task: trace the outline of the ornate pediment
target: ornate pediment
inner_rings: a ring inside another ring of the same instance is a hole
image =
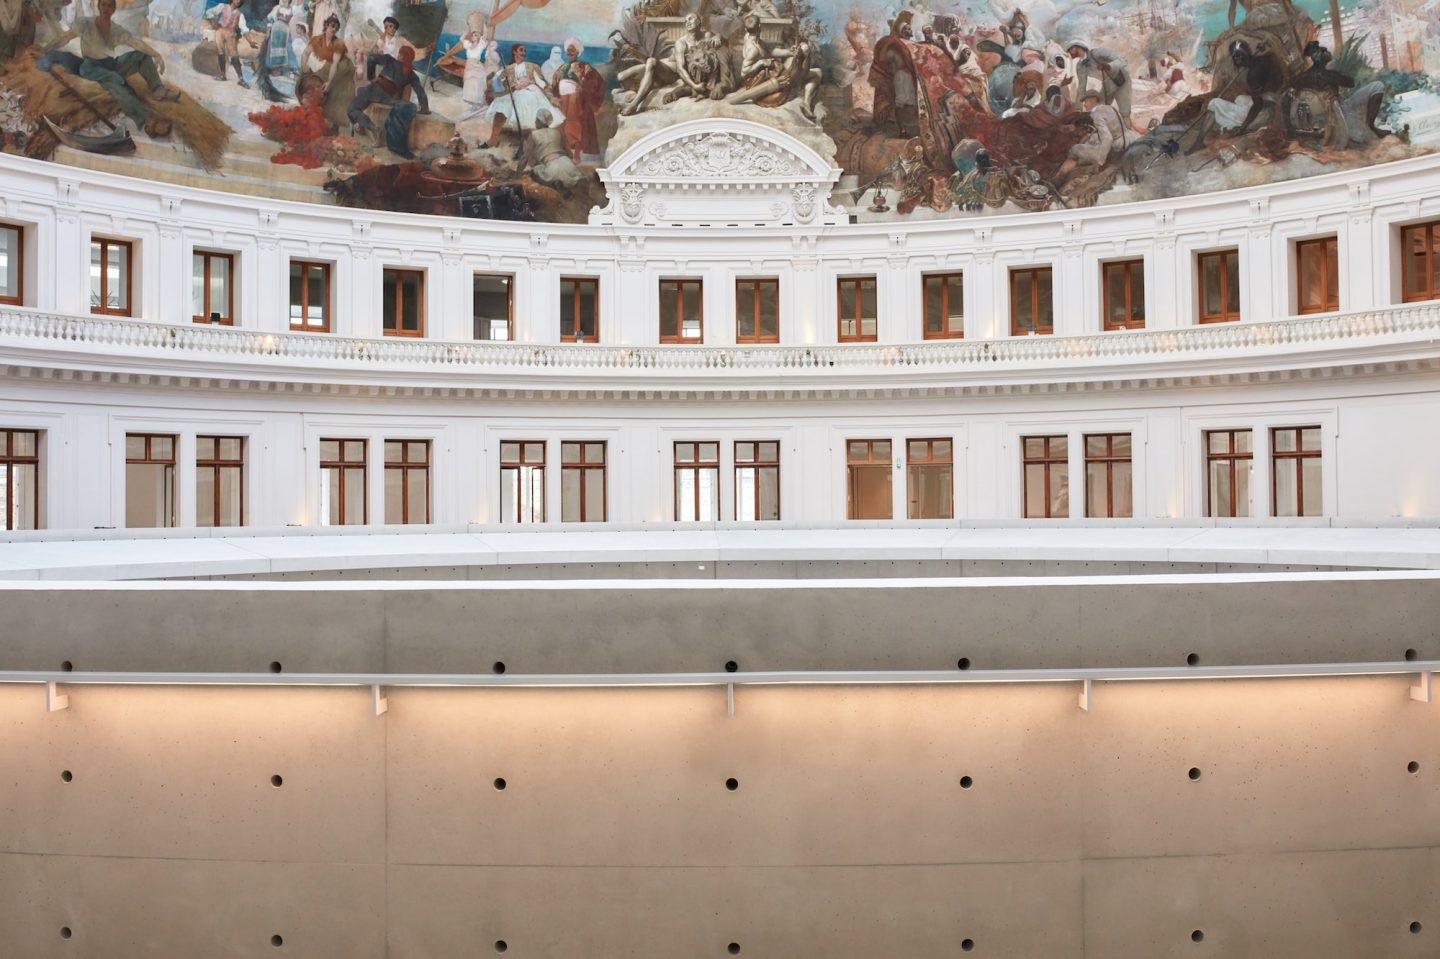
[[[783,132],[752,122],[714,117],[665,128],[638,141],[599,174],[607,189],[609,204],[591,212],[591,223],[622,225],[801,225],[843,222],[843,214],[825,202],[840,173],[812,148]]]

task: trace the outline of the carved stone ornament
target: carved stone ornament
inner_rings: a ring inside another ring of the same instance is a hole
[[[649,177],[755,178],[760,177],[795,176],[802,173],[805,169],[796,157],[755,139],[722,131],[687,137],[645,157],[634,172]]]
[[[645,191],[644,186],[636,183],[625,183],[620,186],[619,193],[622,215],[627,221],[634,222],[639,220],[643,211]]]
[[[792,191],[792,203],[796,219],[802,222],[809,222],[814,216],[816,204],[816,187],[812,184],[797,184]]]

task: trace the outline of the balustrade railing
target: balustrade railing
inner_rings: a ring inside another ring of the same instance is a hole
[[[1440,301],[1321,316],[1159,330],[1110,332],[1071,337],[1039,336],[927,343],[788,346],[617,346],[586,344],[545,345],[347,337],[324,334],[262,331],[199,325],[176,325],[113,317],[59,314],[14,307],[0,308],[0,347],[46,349],[123,356],[169,354],[202,362],[235,362],[334,368],[363,367],[398,371],[504,373],[515,371],[585,376],[620,372],[737,375],[843,372],[1003,371],[1009,369],[1133,365],[1204,358],[1314,352],[1373,344],[1432,340],[1440,333]]]

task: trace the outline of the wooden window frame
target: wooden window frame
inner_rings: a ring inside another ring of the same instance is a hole
[[[837,277],[837,342],[844,343],[850,342],[865,343],[878,341],[880,304],[879,297],[879,278],[874,274]],[[862,308],[863,291],[866,281],[874,286],[876,303],[875,332],[869,335],[864,335]],[[844,309],[847,298],[852,302],[855,334],[848,336],[844,334]],[[852,288],[847,295],[847,285]]]
[[[1198,323],[1209,324],[1240,321],[1243,314],[1243,290],[1237,299],[1238,305],[1233,313],[1225,306],[1229,300],[1229,272],[1225,267],[1224,258],[1233,255],[1236,259],[1236,282],[1239,283],[1239,249],[1233,247],[1224,249],[1200,252],[1195,255],[1197,306]],[[1221,305],[1221,312],[1217,314],[1206,314],[1205,309],[1205,265],[1208,259],[1221,259],[1219,301]]]
[[[1145,262],[1143,258],[1109,261],[1101,263],[1101,307],[1102,327],[1104,331],[1144,329],[1146,325],[1145,310],[1145,293],[1143,277]],[[1123,270],[1125,291],[1124,314],[1127,319],[1117,322],[1111,320],[1110,285],[1109,281],[1111,271],[1116,269]],[[1139,317],[1135,317],[1136,293],[1134,279],[1137,266],[1142,274],[1138,295]]]
[[[474,315],[474,280],[480,277],[491,277],[500,278],[506,280],[507,308],[507,341],[498,341],[493,339],[474,337],[477,342],[515,342],[515,288],[516,278],[514,274],[504,273],[490,273],[476,270],[472,275],[471,301],[472,311],[472,338],[474,334],[474,325],[480,318]]]
[[[964,335],[964,271],[952,271],[939,273],[925,273],[921,275],[922,339],[962,339]],[[932,281],[940,281],[941,297],[941,329],[933,332],[930,327],[928,284]],[[959,279],[961,302],[960,306],[961,326],[960,331],[950,331],[942,327],[948,326],[950,314],[950,281]]]
[[[674,522],[719,522],[721,518],[719,486],[721,458],[720,451],[720,440],[688,440],[674,442],[672,446],[672,483],[674,514]],[[701,502],[699,472],[706,469],[714,470],[716,516],[711,520],[699,519]],[[687,472],[696,473],[695,481],[692,485],[694,513],[697,519],[689,521],[681,520],[680,483],[681,474]],[[691,462],[682,462],[679,458],[679,448],[683,445],[695,446],[695,460]],[[701,459],[701,448],[706,446],[715,446],[715,455],[713,460]]]
[[[426,271],[422,269],[414,269],[402,267],[383,267],[382,272],[382,335],[407,338],[424,338],[426,334],[426,317],[425,313],[426,291]],[[415,277],[418,291],[418,303],[416,311],[417,330],[406,330],[401,326],[405,305],[404,280],[409,277]],[[383,299],[383,281],[393,274],[394,279],[393,325],[387,327],[385,317],[385,308],[390,305]]]
[[[1300,426],[1272,427],[1270,433],[1271,468],[1270,472],[1271,502],[1270,516],[1278,517],[1278,466],[1281,460],[1292,459],[1297,461],[1295,472],[1295,501],[1298,507],[1294,518],[1302,518],[1306,516],[1304,512],[1305,496],[1304,473],[1302,460],[1312,458],[1321,460],[1323,453],[1323,434],[1319,425],[1311,424]],[[1301,436],[1305,430],[1316,430],[1320,443],[1319,448],[1312,450],[1301,449]],[[1295,432],[1295,450],[1281,452],[1277,439],[1280,433]],[[1322,484],[1321,512],[1316,515],[1323,515],[1323,488]]]
[[[501,491],[507,482],[506,470],[520,470],[524,468],[539,468],[541,481],[540,516],[538,523],[546,522],[548,507],[546,501],[548,486],[547,460],[548,456],[548,444],[543,440],[502,439],[500,445]],[[528,524],[532,521],[519,517],[520,502],[517,497],[516,505],[517,513],[514,518],[501,516],[501,523]],[[531,445],[538,445],[540,449],[539,463],[526,460],[526,450]],[[508,443],[518,446],[519,458],[508,462],[505,458],[505,448]]]
[[[126,450],[125,465],[147,465],[168,466],[172,469],[169,511],[169,525],[158,528],[178,528],[179,493],[178,488],[179,479],[178,468],[179,436],[175,434],[145,433],[127,433],[125,434]],[[152,452],[153,441],[160,438],[168,439],[171,444],[171,453],[168,459],[155,457]],[[128,441],[132,438],[140,438],[144,440],[143,455],[139,458],[131,458],[128,453]]]
[[[192,253],[192,269],[194,256],[202,257],[204,263],[202,285],[205,310],[201,315],[191,315],[194,323],[210,324],[211,303],[210,288],[212,259],[222,259],[228,262],[227,298],[226,309],[217,325],[233,326],[235,318],[234,304],[235,296],[235,257],[233,253],[195,249]]]
[[[856,514],[859,500],[857,488],[858,475],[855,468],[883,466],[889,471],[893,471],[894,463],[894,440],[883,437],[875,438],[853,438],[844,440],[845,450],[847,481],[847,519],[852,521],[860,519]],[[866,457],[863,461],[851,459],[851,446],[856,443],[866,443]],[[878,442],[889,444],[890,452],[887,458],[883,461],[875,459],[875,446]],[[894,519],[893,499],[893,490],[894,479],[891,475],[892,501],[889,518]]]
[[[752,522],[764,522],[779,521],[782,515],[781,508],[781,455],[780,442],[776,440],[737,440],[732,447],[733,465],[732,515],[738,520],[741,483],[740,474],[741,469],[750,469],[754,471],[754,479],[751,485],[757,514],[759,511],[761,470],[771,468],[775,469],[776,515],[773,520],[765,520],[757,519]],[[742,444],[752,444],[755,449],[755,457],[749,460],[741,460],[738,450]],[[775,455],[773,461],[760,458],[761,445],[775,445]]]
[[[27,233],[24,225],[5,222],[0,224],[0,230],[10,230],[15,232],[17,238],[16,249],[16,290],[14,295],[0,295],[0,304],[13,305],[19,306],[24,304],[25,282],[25,252]]]
[[[36,487],[32,498],[31,521],[30,529],[40,530],[39,516],[40,508],[40,430],[0,428],[5,437],[5,453],[0,456],[0,469],[4,472],[6,499],[0,506],[4,510],[3,521],[0,530],[13,531],[18,529],[14,516],[16,510],[15,483],[15,466],[34,465]],[[31,455],[15,454],[15,437],[19,434],[30,435],[35,453]]]
[[[196,435],[196,466],[197,474],[206,469],[213,470],[213,514],[217,527],[221,513],[221,477],[223,468],[239,468],[239,526],[246,526],[246,485],[245,455],[248,442],[245,436],[224,436],[208,434]],[[220,455],[220,441],[238,440],[240,445],[240,456],[236,459],[227,459]],[[215,456],[208,458],[202,458],[200,451],[201,442],[208,440],[215,441]]]
[[[1053,498],[1051,485],[1052,467],[1056,465],[1063,465],[1068,472],[1069,464],[1069,434],[1050,434],[1048,435],[1027,435],[1020,438],[1022,457],[1022,517],[1028,519],[1037,518],[1041,519],[1068,518],[1072,510],[1068,510],[1063,518],[1052,515]],[[1043,500],[1044,504],[1044,516],[1032,516],[1028,515],[1029,493],[1029,470],[1025,467],[1042,463],[1044,480]],[[1044,440],[1043,453],[1037,457],[1030,457],[1028,450],[1028,440]],[[1059,456],[1052,453],[1052,444],[1056,441],[1065,441],[1065,455]],[[1067,495],[1067,502],[1073,500],[1073,495]]]
[[[1401,277],[1400,294],[1402,302],[1418,302],[1440,299],[1440,219],[1419,223],[1407,224],[1400,227],[1400,249]],[[1408,248],[1407,239],[1416,231],[1427,233],[1426,254],[1423,259],[1425,272],[1424,289],[1412,294],[1407,292],[1412,268],[1411,257],[1406,252]]]
[[[100,294],[101,306],[91,305],[90,312],[97,315],[132,317],[134,313],[135,298],[134,279],[134,241],[92,235],[90,241],[91,248],[100,244],[100,277],[101,289]],[[103,305],[108,299],[108,252],[111,247],[123,247],[125,251],[125,279],[126,301],[123,308],[112,309]]]
[[[1051,264],[1025,267],[1010,267],[1008,277],[1009,282],[1010,336],[1043,335],[1054,335],[1055,306],[1054,293],[1054,268]],[[1051,316],[1049,325],[1043,326],[1036,324],[1033,329],[1019,325],[1017,307],[1019,299],[1015,294],[1017,281],[1029,276],[1030,300],[1033,312],[1038,303],[1038,294],[1042,275],[1050,285]]]
[[[290,331],[318,333],[330,333],[332,326],[333,283],[332,264],[322,261],[291,259],[287,268],[286,283],[290,281],[290,273],[296,265],[302,267],[307,274],[301,284],[300,323],[291,322],[289,327]],[[322,308],[322,325],[312,325],[308,323],[309,309],[309,291],[310,287],[308,273],[310,268],[319,268],[323,273],[323,283],[325,298]],[[287,311],[292,312],[295,305],[287,295]]]
[[[950,515],[942,517],[925,517],[925,519],[954,519],[955,506],[954,499],[954,437],[918,437],[905,439],[907,519],[922,519],[914,515],[914,503],[910,500],[909,491],[911,477],[910,472],[913,467],[948,466],[951,472]],[[927,454],[924,458],[916,458],[911,455],[911,447],[913,443],[925,443]],[[936,443],[950,443],[950,453],[948,457],[940,458],[934,452]]]
[[[1339,275],[1338,236],[1332,235],[1295,241],[1294,247],[1296,308],[1297,315],[1337,312],[1340,308],[1339,301]],[[1326,298],[1322,304],[1307,306],[1304,302],[1304,289],[1302,265],[1306,251],[1317,248],[1321,258],[1320,285]],[[1335,293],[1333,301],[1328,298],[1332,278],[1334,282]]]
[[[738,277],[736,281],[736,343],[753,345],[776,344],[780,342],[779,328],[780,324],[780,282],[778,277]],[[761,333],[761,289],[766,287],[773,289],[774,293],[776,327],[774,335],[765,335]],[[751,284],[751,293],[750,315],[754,325],[754,334],[750,336],[742,335],[740,322],[743,301],[742,284]]]
[[[580,305],[582,298],[579,293],[579,285],[589,285],[591,289],[591,300],[594,305],[594,332],[593,343],[601,342],[601,327],[599,288],[599,277],[563,276],[560,279],[561,287],[561,311],[562,317],[560,342],[569,343],[593,342],[587,337],[582,338],[582,328],[580,312]],[[575,284],[571,291],[572,332],[567,335],[564,331],[563,315],[564,311],[564,302],[563,285],[566,281]]]
[[[579,494],[579,507],[582,514],[579,518],[567,522],[608,522],[608,440],[578,440],[570,439],[561,441],[561,479],[563,491],[564,476],[567,469],[578,470],[580,483]],[[599,470],[602,487],[602,516],[597,519],[586,516],[587,490],[589,473]],[[602,458],[598,464],[585,459],[588,446],[596,444],[602,447]],[[565,460],[564,451],[567,444],[578,445],[580,459],[572,461]],[[562,522],[564,520],[562,507]]]
[[[1238,509],[1237,479],[1240,462],[1253,463],[1254,455],[1253,429],[1248,428],[1204,430],[1202,436],[1205,452],[1205,484],[1206,488],[1205,511],[1207,518],[1239,518]],[[1213,509],[1214,496],[1211,484],[1212,464],[1218,461],[1227,462],[1229,476],[1229,513],[1216,514]],[[1224,434],[1227,439],[1227,450],[1220,453],[1212,452],[1210,437]],[[1237,436],[1243,433],[1251,435],[1251,448],[1249,452],[1237,451]]]
[[[360,524],[339,523],[334,525],[369,525],[368,502],[369,471],[368,466],[368,439],[361,437],[322,437],[319,441],[322,447],[325,442],[337,442],[340,459],[332,460],[320,459],[320,466],[322,483],[328,479],[325,474],[327,469],[337,469],[341,471],[338,493],[337,514],[343,519],[346,514],[345,483],[344,471],[348,469],[360,469],[362,476],[362,519]],[[360,443],[360,457],[359,461],[346,459],[347,443]]]
[[[1082,452],[1086,486],[1085,495],[1085,518],[1133,518],[1134,510],[1134,441],[1132,433],[1098,433],[1082,435]],[[1131,464],[1131,505],[1130,516],[1120,517],[1115,516],[1114,493],[1114,466],[1119,463]],[[1090,512],[1089,467],[1093,464],[1105,464],[1106,512],[1103,516],[1096,516]],[[1130,440],[1131,452],[1123,455],[1114,453],[1115,440],[1122,436]],[[1090,452],[1090,440],[1105,439],[1105,453],[1093,455]]]
[[[703,280],[699,278],[660,278],[658,286],[658,299],[662,306],[659,321],[659,343],[666,344],[701,345],[704,341],[704,295]],[[684,307],[686,289],[692,286],[695,288],[700,327],[698,335],[694,337],[683,336],[685,314]],[[666,333],[666,318],[663,314],[663,307],[667,286],[674,286],[676,310],[673,320],[675,333],[671,334]]]
[[[423,471],[423,478],[425,493],[425,513],[424,524],[431,523],[432,509],[431,469],[432,465],[432,441],[428,439],[398,439],[388,438],[383,441],[382,450],[384,457],[383,470],[388,473],[392,469],[400,471],[401,525],[412,525],[409,515],[409,492],[411,480],[411,473]],[[388,446],[392,443],[400,444],[401,460],[390,460]],[[410,451],[412,446],[420,446],[423,451],[423,461],[410,460]]]

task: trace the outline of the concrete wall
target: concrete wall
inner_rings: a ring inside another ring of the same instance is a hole
[[[297,956],[392,959],[491,955],[502,940],[511,956],[691,958],[728,955],[794,957],[948,957],[963,954],[1023,957],[1433,957],[1440,917],[1440,707],[1409,701],[1405,677],[1102,685],[1089,715],[1076,709],[1073,686],[741,688],[731,718],[720,690],[392,690],[387,715],[372,717],[366,689],[72,687],[70,708],[47,715],[37,687],[0,686],[0,936],[7,957]]]

